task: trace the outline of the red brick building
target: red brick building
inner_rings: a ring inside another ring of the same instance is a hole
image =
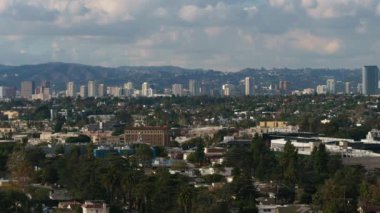
[[[138,142],[159,146],[165,146],[169,145],[170,140],[169,133],[169,129],[166,127],[131,127],[126,129],[124,133],[125,141],[125,142],[130,143]]]

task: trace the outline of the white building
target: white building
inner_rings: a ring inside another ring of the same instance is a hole
[[[326,89],[328,94],[335,94],[336,92],[336,88],[335,79],[327,79],[326,84]]]
[[[173,84],[172,87],[172,94],[175,96],[183,96],[183,88],[182,84]]]
[[[76,95],[75,90],[75,86],[74,82],[71,81],[67,83],[66,96],[69,97],[75,97]]]
[[[316,88],[316,93],[319,94],[327,94],[327,86],[325,85],[318,85]]]
[[[250,77],[246,77],[245,80],[245,95],[248,96],[254,95],[254,78]]]
[[[96,82],[94,81],[88,81],[88,92],[87,96],[90,97],[97,97],[97,89]]]
[[[81,206],[82,208],[82,212],[85,213],[109,213],[109,208],[106,203],[94,201],[85,201],[85,203]]]

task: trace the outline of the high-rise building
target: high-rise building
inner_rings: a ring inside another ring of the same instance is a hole
[[[75,87],[74,82],[71,81],[67,83],[67,85],[66,96],[71,97],[75,97],[76,95],[75,91]]]
[[[79,94],[81,98],[86,98],[87,96],[87,89],[85,85],[81,85],[80,87],[80,91]]]
[[[326,84],[326,92],[329,94],[335,94],[336,92],[336,90],[335,79],[327,79]]]
[[[345,82],[345,94],[351,94],[351,86],[350,82]]]
[[[130,90],[135,89],[133,87],[133,83],[132,82],[128,82],[124,84],[124,89],[126,89]]]
[[[362,69],[362,94],[367,95],[373,95],[378,94],[379,89],[378,88],[378,79],[379,81],[378,74],[379,70],[377,66],[364,66]]]
[[[87,90],[88,91],[87,96],[90,97],[97,97],[97,89],[96,82],[92,80],[90,81],[88,81],[88,85]]]
[[[222,84],[223,95],[226,96],[234,96],[235,94],[235,89],[234,85],[230,84],[224,84],[223,86]]]
[[[182,96],[183,94],[183,88],[182,84],[173,84],[172,87],[172,94],[175,96]]]
[[[15,98],[16,94],[16,89],[14,87],[0,86],[0,99],[11,98]]]
[[[326,94],[327,92],[327,86],[325,85],[318,85],[316,88],[316,93],[319,94]]]
[[[21,89],[20,94],[21,98],[23,98],[31,100],[32,98],[33,92],[35,88],[35,85],[33,81],[22,81],[21,84]]]
[[[98,89],[97,96],[100,97],[104,97],[106,94],[106,88],[104,84],[99,84]]]
[[[150,94],[147,93],[149,93],[148,89],[149,91],[150,86],[148,82],[145,82],[142,84],[141,95],[146,97]]]
[[[189,90],[190,96],[198,96],[200,91],[200,88],[198,82],[195,80],[189,80]]]
[[[115,97],[119,97],[122,96],[122,91],[124,90],[120,87],[110,87],[110,95]]]
[[[246,96],[250,96],[254,95],[254,79],[251,77],[246,77],[245,80],[245,94]]]
[[[281,80],[279,83],[279,90],[283,91],[287,91],[289,88],[289,82],[284,80]]]

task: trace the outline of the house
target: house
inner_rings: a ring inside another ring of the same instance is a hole
[[[56,208],[54,212],[59,212],[72,213],[76,213],[78,208],[82,207],[81,206],[81,203],[76,201],[66,201],[62,202],[59,202],[58,204],[58,208]]]
[[[85,203],[81,206],[82,208],[82,212],[85,213],[109,213],[109,208],[106,203],[105,203],[101,201],[85,201]]]
[[[373,205],[369,204],[371,205],[361,206],[359,207],[358,210],[359,213],[380,213],[380,205]]]

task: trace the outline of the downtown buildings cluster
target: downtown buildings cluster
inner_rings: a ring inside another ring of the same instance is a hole
[[[99,98],[107,96],[118,97],[159,97],[182,96],[221,96],[230,97],[260,95],[287,95],[292,94],[297,95],[322,94],[352,94],[375,95],[379,94],[379,70],[377,66],[364,66],[362,69],[361,80],[353,81],[348,81],[338,80],[332,77],[326,77],[325,84],[320,84],[315,87],[298,88],[293,86],[295,82],[283,79],[281,79],[274,83],[264,83],[252,76],[247,76],[236,83],[227,82],[217,84],[207,81],[191,79],[184,85],[183,80],[179,79],[180,83],[173,83],[170,88],[163,88],[155,82],[136,82],[128,81],[122,85],[107,85],[98,79],[92,80],[85,83],[79,83],[72,81],[66,82],[66,90],[59,90],[55,87],[54,82],[42,80],[37,87],[35,81],[22,81],[19,88],[7,86],[0,86],[0,99],[8,99],[21,98],[31,100],[49,100],[56,97],[77,97],[86,98],[88,97]]]

